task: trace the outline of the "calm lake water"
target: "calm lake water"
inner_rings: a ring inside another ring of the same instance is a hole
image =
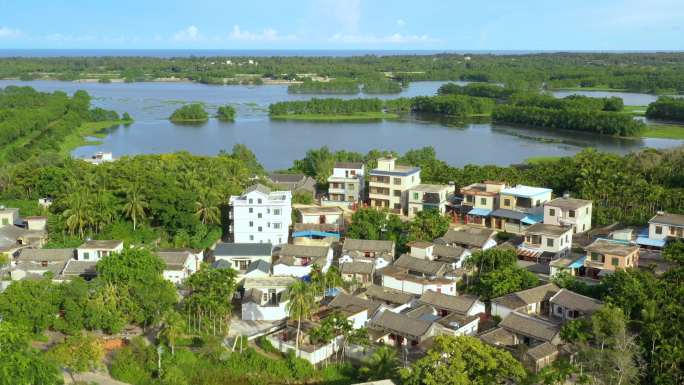
[[[197,154],[216,155],[221,149],[230,150],[234,144],[243,143],[253,150],[261,163],[268,169],[288,168],[294,159],[302,158],[307,150],[325,145],[332,149],[366,152],[372,149],[384,149],[402,152],[426,146],[433,146],[439,158],[457,166],[468,164],[488,164],[505,165],[521,162],[530,157],[571,155],[587,147],[593,147],[606,151],[625,153],[648,147],[665,148],[683,144],[680,140],[657,139],[621,139],[582,134],[581,132],[555,132],[487,123],[459,124],[445,120],[411,117],[399,120],[374,122],[336,123],[281,121],[271,121],[267,114],[268,105],[276,101],[309,99],[311,95],[290,95],[285,85],[245,86],[213,86],[190,83],[79,83],[52,81],[35,81],[27,82],[0,80],[0,87],[11,85],[27,85],[42,91],[62,90],[70,93],[83,88],[92,96],[94,105],[120,112],[129,112],[135,119],[134,124],[111,129],[101,145],[80,147],[72,152],[77,157],[89,156],[98,151],[112,151],[116,157],[133,154],[187,151]],[[212,113],[221,104],[231,104],[237,108],[237,120],[233,123],[221,122],[215,119],[200,125],[180,125],[169,122],[168,117],[178,106],[190,102],[203,102]],[[414,82],[399,95],[380,95],[379,98],[395,98],[401,96],[434,95],[442,82]],[[626,104],[645,105],[656,99],[653,95],[597,92],[581,92],[590,96],[622,96]],[[557,92],[556,96],[565,96],[571,92]]]

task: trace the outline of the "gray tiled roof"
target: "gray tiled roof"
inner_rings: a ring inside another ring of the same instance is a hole
[[[269,243],[218,243],[214,251],[214,255],[218,257],[247,256],[271,256],[273,246]]]
[[[385,309],[372,323],[376,326],[390,331],[395,333],[412,337],[421,337],[427,334],[432,326],[432,322],[412,318],[403,314],[398,314]]]
[[[120,240],[89,240],[82,244],[79,248],[92,249],[114,249],[124,242]]]
[[[548,206],[561,208],[565,209],[574,210],[581,208],[587,205],[592,203],[592,201],[573,198],[560,198],[556,198],[544,204]]]
[[[597,239],[589,245],[585,247],[586,251],[599,253],[604,254],[622,256],[627,256],[639,250],[639,246],[621,243],[613,241],[602,239]]]
[[[343,250],[373,251],[374,252],[394,252],[394,242],[385,240],[369,240],[346,238],[343,244]]]
[[[379,302],[354,296],[343,292],[341,292],[327,305],[333,308],[338,308],[343,309],[352,306],[359,307],[367,309],[369,319],[372,315],[382,304]]]
[[[74,249],[36,249],[26,248],[22,249],[17,257],[17,261],[49,261],[65,261],[74,257]]]
[[[270,272],[271,264],[263,260],[259,259],[259,260],[254,261],[249,264],[246,270],[246,274],[247,274],[256,270],[258,270],[263,272],[267,274]]]
[[[516,344],[515,335],[502,327],[499,327],[488,331],[478,336],[484,342],[490,345],[495,346],[501,347],[512,346]]]
[[[93,276],[97,275],[96,267],[97,263],[96,261],[81,261],[72,259],[68,261],[62,273],[63,277],[83,276],[81,275],[89,276]]]
[[[549,283],[543,285],[517,292],[511,293],[494,299],[491,301],[511,309],[517,309],[532,304],[541,302],[549,299],[561,289],[553,283]]]
[[[429,275],[437,275],[441,272],[443,272],[447,265],[443,262],[432,261],[430,260],[412,257],[408,254],[404,254],[396,261],[393,266],[397,268],[400,268],[418,272]]]
[[[245,190],[245,194],[249,193],[253,191],[257,191],[267,195],[271,193],[271,189],[264,185],[262,184],[258,183],[249,187]]]
[[[558,353],[558,347],[551,344],[547,342],[544,342],[527,350],[526,354],[528,355],[536,361],[550,356]]]
[[[562,289],[552,297],[551,296],[550,302],[564,307],[568,309],[577,310],[585,314],[590,314],[600,309],[603,304],[603,302],[592,298],[575,293],[566,289]]]
[[[329,251],[329,247],[325,246],[296,245],[288,244],[284,244],[278,252],[278,255],[281,257],[291,256],[292,257],[326,257]]]
[[[190,252],[185,251],[158,251],[157,254],[166,264],[165,270],[180,270],[184,267],[185,263],[190,256]]]
[[[552,342],[557,338],[560,331],[560,325],[555,324],[536,318],[524,315],[516,312],[511,312],[500,324],[500,326],[512,332],[534,338],[541,341]]]
[[[274,183],[294,183],[299,182],[305,179],[307,177],[303,174],[291,174],[277,173],[273,173],[269,175],[269,179]]]
[[[334,168],[355,169],[360,169],[365,165],[361,162],[337,162],[334,164]]]
[[[662,214],[658,214],[653,217],[648,223],[654,223],[670,225],[679,226],[684,226],[684,215],[668,213],[664,213]]]
[[[441,309],[444,309],[464,314],[473,306],[478,299],[478,297],[466,294],[457,296],[440,293],[427,289],[419,299],[419,302]]]
[[[568,232],[572,228],[568,227],[541,223],[537,223],[525,229],[524,234],[539,234],[548,235],[556,237],[560,236]]]
[[[488,240],[492,238],[495,233],[495,230],[468,227],[468,228],[455,230],[451,229],[443,236],[435,240],[435,243],[442,244],[453,244],[464,245],[467,247],[473,247],[480,248],[484,247]]]
[[[373,273],[374,269],[374,263],[369,262],[355,261],[350,262],[346,262],[341,265],[341,273],[346,274],[364,274],[369,275]]]
[[[413,295],[388,288],[382,286],[374,285],[370,285],[366,290],[365,295],[370,298],[375,299],[386,302],[397,304],[406,304],[415,298]]]

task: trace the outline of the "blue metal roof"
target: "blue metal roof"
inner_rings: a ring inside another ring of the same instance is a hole
[[[520,221],[525,224],[532,225],[538,223],[543,222],[543,216],[527,215]]]
[[[649,237],[644,237],[638,236],[635,243],[646,246],[659,247],[664,247],[666,243],[665,239],[660,240],[648,238]]]
[[[580,258],[571,263],[568,267],[571,268],[575,269],[584,266],[584,262],[586,258],[586,256],[584,256]]]
[[[302,237],[334,237],[339,238],[340,234],[339,233],[327,232],[312,230],[303,230],[305,231],[301,231],[293,232],[292,235],[293,238]]]
[[[489,216],[492,211],[492,210],[480,208],[474,208],[468,212],[468,215],[473,215],[486,217]]]

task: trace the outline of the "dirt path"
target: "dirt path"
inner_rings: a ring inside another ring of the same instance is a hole
[[[75,374],[74,377],[76,381],[81,381],[90,384],[92,383],[100,385],[129,385],[129,384],[115,380],[110,377],[108,373],[98,372],[85,372],[83,373]],[[71,376],[65,372],[64,377],[65,384],[73,384]]]

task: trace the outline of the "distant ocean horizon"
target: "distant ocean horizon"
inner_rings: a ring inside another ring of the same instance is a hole
[[[148,57],[157,57],[161,58],[197,56],[202,57],[268,57],[272,56],[291,57],[297,56],[306,57],[344,57],[370,55],[383,56],[412,55],[457,54],[521,55],[539,53],[557,53],[561,52],[578,53],[645,53],[668,52],[683,52],[681,51],[648,51],[644,50],[624,51],[570,50],[451,50],[447,49],[441,50],[393,50],[371,49],[366,50],[356,49],[225,49],[0,49],[0,57],[100,57],[105,56]]]

